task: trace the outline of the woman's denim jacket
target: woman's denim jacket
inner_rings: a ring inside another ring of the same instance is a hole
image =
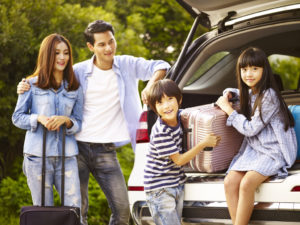
[[[73,125],[70,129],[66,129],[66,135],[65,150],[66,156],[73,156],[78,154],[78,150],[76,141],[74,137],[75,133],[80,131],[82,122],[83,95],[81,87],[74,91],[67,91],[63,86],[67,87],[67,83],[63,81],[60,88],[56,92],[52,89],[41,89],[34,85],[37,80],[37,76],[28,80],[31,86],[30,90],[23,94],[19,95],[16,107],[12,117],[13,124],[19,128],[27,130],[24,145],[24,153],[41,157],[42,155],[43,133],[43,126],[37,122],[38,115],[52,116],[55,115],[63,115],[69,117],[73,124]],[[62,130],[60,127],[59,131],[48,131],[46,138],[46,156],[60,156],[62,151]]]

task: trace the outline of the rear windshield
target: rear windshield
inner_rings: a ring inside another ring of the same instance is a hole
[[[281,91],[286,90],[296,90],[300,88],[299,84],[300,72],[300,58],[286,55],[273,54],[268,57],[272,70],[279,85]],[[225,64],[221,62],[231,55],[231,53],[227,51],[222,51],[217,53],[216,53],[207,59],[197,70],[185,85],[188,86],[198,80],[210,70],[215,67],[218,63]],[[236,60],[231,61],[233,67],[235,68]]]
[[[219,52],[213,55],[204,62],[186,84],[186,86],[190,85],[191,84],[195,81],[197,80],[204,74],[212,67],[217,63],[223,59],[223,58],[229,54],[229,52],[223,51],[221,52]]]

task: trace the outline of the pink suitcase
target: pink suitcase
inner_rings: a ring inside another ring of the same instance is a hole
[[[183,109],[181,116],[181,122],[185,132],[184,142],[186,142],[184,148],[189,149],[193,147],[207,135],[205,134],[212,133],[221,136],[221,140],[218,146],[209,151],[201,151],[188,165],[191,169],[195,171],[212,173],[226,170],[229,166],[232,159],[238,151],[241,145],[244,136],[239,133],[232,127],[226,126],[227,115],[218,107],[213,104],[210,104],[199,106]]]

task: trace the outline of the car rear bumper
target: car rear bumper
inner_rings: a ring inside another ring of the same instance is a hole
[[[260,224],[269,225],[282,224],[280,225],[289,224],[299,224],[300,218],[300,207],[296,204],[291,203],[287,204],[279,203],[260,203],[256,205],[252,215],[250,224]],[[183,209],[183,213],[182,218],[185,224],[187,223],[224,224],[232,224],[230,218],[227,207],[225,202],[186,202]],[[135,224],[151,224],[151,215],[149,209],[145,201],[139,201],[134,204],[132,210],[132,216]]]

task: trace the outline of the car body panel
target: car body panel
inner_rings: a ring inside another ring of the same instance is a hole
[[[210,21],[211,28],[216,27],[223,19],[227,17],[229,12],[236,12],[230,19],[231,20],[240,21],[243,17],[242,21],[243,20],[249,19],[249,15],[251,15],[250,19],[254,17],[259,17],[263,11],[271,10],[277,8],[276,12],[280,11],[289,10],[287,6],[296,4],[300,4],[299,0],[246,0],[225,0],[227,1],[213,0],[208,1],[206,0],[177,0],[179,4],[183,5],[186,10],[194,16],[203,13],[207,14]],[[268,12],[269,14],[273,12]]]
[[[282,203],[294,203],[296,198],[300,204],[300,192],[293,192],[291,191],[294,187],[299,185],[300,177],[300,170],[296,170],[298,171],[293,171],[295,174],[289,176],[285,179],[275,179],[265,182],[257,188],[255,195],[255,201],[259,202]],[[194,178],[192,174],[188,174],[190,179],[194,180],[194,182],[187,182],[185,185],[185,190],[189,190],[185,192],[185,201],[218,202],[225,202],[226,200],[224,190],[223,178],[213,178],[214,175],[209,174],[205,174],[200,178],[201,175],[197,174]],[[284,195],[280,195],[277,193],[285,193]],[[215,174],[221,176],[223,174]],[[273,197],[276,196],[276,198]]]

